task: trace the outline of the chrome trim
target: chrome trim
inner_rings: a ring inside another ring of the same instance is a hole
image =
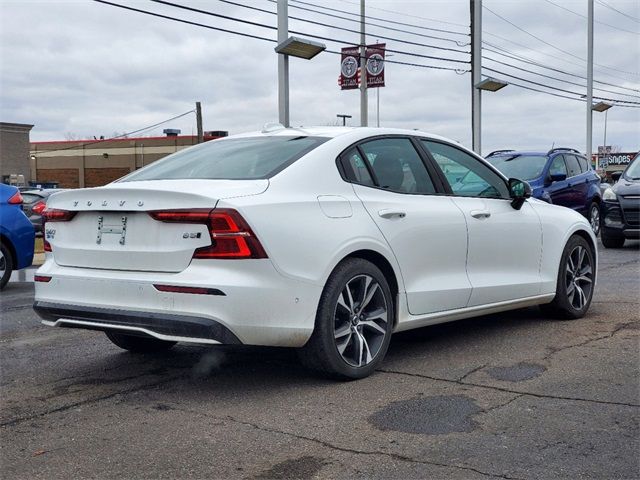
[[[144,328],[123,325],[111,324],[68,319],[60,319],[54,322],[45,320],[40,321],[44,325],[52,327],[63,327],[66,325],[73,325],[94,327],[103,330],[110,329],[108,330],[131,331],[140,332],[158,339],[167,341],[184,342],[206,344],[214,344],[219,345],[221,342],[209,339],[202,339],[190,337],[173,336],[160,334]]]

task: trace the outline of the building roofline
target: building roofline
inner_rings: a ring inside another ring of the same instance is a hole
[[[91,144],[102,143],[119,142],[143,140],[156,140],[179,139],[197,139],[197,135],[189,135],[169,136],[144,137],[137,137],[117,138],[111,139],[107,138],[103,139],[90,139],[68,140],[38,141],[31,141],[30,145],[55,144]],[[216,136],[209,136],[205,135],[204,138],[223,138]]]

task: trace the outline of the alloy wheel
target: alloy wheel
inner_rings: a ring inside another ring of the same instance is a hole
[[[6,268],[6,260],[3,252],[0,249],[0,278],[2,278],[4,276]]]
[[[569,303],[577,310],[583,309],[590,297],[593,287],[593,269],[591,257],[584,246],[578,245],[571,252],[567,258],[566,271],[566,291]]]
[[[379,283],[371,275],[361,274],[350,279],[339,294],[334,313],[334,333],[335,345],[343,360],[351,366],[361,367],[370,363],[380,351],[389,328],[388,321],[388,308],[384,293]]]
[[[597,205],[593,205],[591,208],[589,217],[590,224],[595,235],[597,236],[599,232],[600,228],[600,213],[599,209]]]

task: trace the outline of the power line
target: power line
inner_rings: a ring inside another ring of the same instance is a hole
[[[411,45],[464,54],[469,54],[469,51],[433,45],[415,42],[376,34],[371,34],[379,38],[398,42]],[[151,1],[199,13],[223,18],[228,20],[232,20],[244,22],[243,20],[195,8],[177,4],[162,0],[151,0]],[[359,34],[359,31],[312,20],[296,17],[289,16],[289,19],[293,19],[330,28],[344,31],[352,33]],[[221,2],[267,13],[277,15],[275,12],[244,5],[228,0],[217,0]],[[277,27],[254,22],[248,22],[253,25],[277,30]]]
[[[483,45],[488,45],[496,50],[491,48],[483,47],[486,50],[526,64],[534,65],[544,69],[586,80],[584,76],[545,65],[530,58],[516,53],[494,44],[484,41],[483,40]],[[640,93],[640,89],[635,89],[614,84],[595,79],[594,78],[594,83],[596,83],[634,92],[635,93]]]
[[[556,3],[550,0],[543,0],[546,2],[556,7],[583,18],[588,20],[587,16],[574,11]],[[640,32],[636,32],[629,30],[624,29],[620,27],[616,26],[594,19],[594,22],[603,25],[607,26],[618,31],[622,31],[628,33],[639,35]]]
[[[529,73],[543,77],[583,88],[587,88],[587,86],[583,84],[560,78],[548,75],[504,62],[501,61],[488,56],[483,55],[482,58],[491,61],[508,67],[517,69],[520,71]],[[640,99],[640,96],[632,95],[605,89],[601,87],[594,87],[594,89],[618,95],[624,95]]]
[[[163,0],[151,0],[152,2],[174,7],[180,9],[225,19],[235,21],[273,30],[277,30],[276,26],[249,21],[223,15],[208,11],[186,6]],[[411,52],[386,48],[387,52],[427,59],[455,63],[469,64],[470,60],[461,60],[431,55],[427,55]],[[290,30],[290,33],[327,41],[332,42],[346,44],[352,43],[345,40],[337,39],[320,35],[312,34],[305,32]]]
[[[392,31],[413,35],[420,37],[440,40],[450,42],[462,47],[470,45],[469,42],[464,42],[444,37],[421,33],[414,32],[407,30],[365,21],[365,25],[383,28]],[[360,20],[324,12],[294,5],[290,5],[290,7],[319,14],[333,18],[337,18],[343,20],[359,24]],[[277,13],[272,11],[253,6],[243,4],[228,0],[217,0],[225,3],[256,11],[273,15],[277,15]],[[334,25],[330,25],[295,16],[289,15],[288,19],[291,19],[340,29],[341,28]],[[274,3],[278,2],[275,0],[266,0]],[[406,42],[403,39],[397,41]]]
[[[470,28],[468,25],[446,21],[437,19],[433,19],[426,17],[418,16],[414,15],[406,14],[399,12],[378,7],[368,6],[367,8],[373,9],[384,12],[412,18],[417,18],[438,23],[447,24],[461,27],[466,28]],[[345,3],[355,5],[359,5],[358,3],[346,0],[339,0]],[[292,0],[297,1],[299,0]]]
[[[580,57],[558,47],[531,33],[524,29],[502,16],[498,14],[489,8],[483,5],[483,8],[502,20],[509,24],[518,30],[547,45],[555,49],[570,56],[578,59],[584,62],[586,62],[585,58]],[[637,73],[620,70],[612,67],[594,63],[594,65],[597,65],[601,67],[627,74],[634,75],[638,75]]]
[[[368,15],[364,19],[370,19],[403,26],[408,26],[414,28],[458,35],[470,37],[470,34],[441,29],[438,29],[421,25],[412,24],[390,20],[386,18],[375,17]],[[349,12],[344,10],[336,9],[300,0],[292,0],[293,2],[318,8],[321,8],[326,10],[350,15],[360,17],[358,13]],[[303,8],[293,4],[289,4],[289,7],[301,9]],[[267,0],[273,3],[277,3],[277,0]],[[468,26],[460,25],[468,28]],[[441,22],[444,23],[451,23],[449,22]],[[417,18],[423,18],[422,16]]]
[[[581,95],[580,93],[558,87],[555,87],[517,76],[487,67],[483,67],[484,70],[501,75],[509,77],[535,85],[566,93],[576,95]],[[611,102],[615,102],[617,104],[622,103],[632,105],[639,105],[640,107],[640,102],[637,102],[625,100],[614,99],[598,96],[594,96],[593,99],[603,100]]]
[[[617,13],[627,18],[628,18],[637,23],[640,23],[640,19],[637,18],[617,9],[601,0],[596,0],[596,3]]]
[[[190,21],[156,13],[103,0],[93,0],[93,1],[126,10],[131,11],[169,20],[218,31],[265,41],[276,43],[276,40],[254,35],[242,33],[208,25]],[[469,73],[469,70],[463,69],[456,67],[448,67],[420,64],[395,60],[385,60],[386,63],[441,70],[453,71],[459,74]],[[340,51],[326,50],[324,51],[332,54],[342,55]],[[309,36],[302,32],[291,32]],[[339,42],[338,40],[328,39],[329,41]],[[324,37],[315,37],[319,39]]]
[[[46,150],[47,153],[73,149],[82,148],[89,145],[94,145],[119,139],[128,137],[128,136],[155,128],[161,125],[180,118],[195,112],[195,110],[188,111],[157,123],[149,126],[119,135],[105,139],[96,140],[63,148],[50,150]],[[93,0],[98,1],[100,0]]]

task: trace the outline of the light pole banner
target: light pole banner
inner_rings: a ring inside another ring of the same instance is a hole
[[[359,65],[359,49],[356,45],[351,47],[346,47],[342,48],[340,80],[339,83],[342,90],[355,89],[359,88],[357,76]]]
[[[384,69],[385,63],[385,54],[386,44],[377,44],[373,45],[366,46],[366,64],[367,86],[369,88],[385,87]]]

